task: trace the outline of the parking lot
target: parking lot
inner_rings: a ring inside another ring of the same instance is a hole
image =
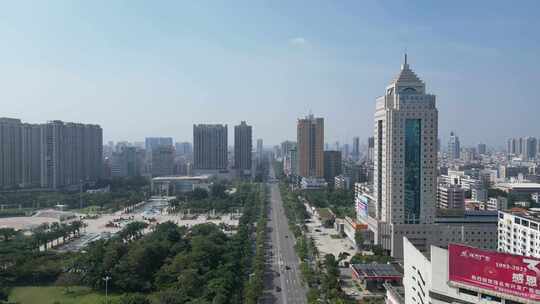
[[[353,243],[348,239],[342,236],[337,237],[337,231],[333,228],[329,228],[323,227],[319,219],[312,215],[310,222],[307,222],[306,225],[308,227],[308,231],[307,235],[313,238],[318,249],[321,257],[322,257],[326,254],[333,254],[337,258],[341,252],[345,252],[349,254],[343,261],[349,261],[352,256],[356,253],[356,250]]]

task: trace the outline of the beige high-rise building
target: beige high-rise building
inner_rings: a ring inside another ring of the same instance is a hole
[[[298,120],[297,129],[298,154],[299,174],[302,177],[317,177],[321,178],[324,177],[324,118],[316,118],[312,115],[310,115],[305,118]]]
[[[436,96],[426,93],[426,85],[410,68],[406,56],[399,73],[386,88],[385,94],[377,99],[376,104],[374,136],[374,191],[376,219],[380,222],[378,232],[375,236],[376,242],[392,252],[393,256],[402,257],[403,235],[415,241],[415,245],[427,248],[432,239],[433,228],[437,199],[437,152],[438,112],[436,106]]]

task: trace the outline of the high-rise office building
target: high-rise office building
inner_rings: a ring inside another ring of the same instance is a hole
[[[235,126],[234,151],[234,166],[238,173],[242,175],[247,175],[251,174],[252,166],[252,126],[247,125],[245,121],[241,121],[240,125]]]
[[[537,150],[537,139],[533,137],[524,137],[522,140],[522,146],[523,144],[521,151],[523,161],[524,160],[533,160],[536,158]]]
[[[352,156],[354,161],[358,161],[360,158],[360,142],[359,137],[353,137],[353,145]]]
[[[478,151],[477,151],[479,155],[485,155],[487,151],[487,149],[486,144],[480,143],[477,148]]]
[[[369,137],[368,140],[368,144],[367,159],[368,163],[373,163],[374,159],[374,152],[375,142],[374,137]]]
[[[151,151],[151,172],[153,177],[162,176],[169,176],[173,174],[174,166],[174,157],[175,153],[173,145],[161,145],[154,147]]]
[[[193,126],[194,161],[194,170],[223,170],[227,169],[228,165],[227,127],[228,125],[216,124],[199,124]]]
[[[170,137],[147,137],[145,140],[145,148],[148,153],[150,153],[153,149],[158,147],[161,146],[173,146],[173,139]]]
[[[138,157],[137,152],[137,148],[131,146],[121,147],[119,151],[113,152],[111,162],[111,177],[130,177],[139,176],[141,173],[141,167],[142,165]]]
[[[285,175],[290,176],[297,176],[298,174],[298,153],[296,145],[295,147],[291,148],[288,152],[284,157],[284,171]]]
[[[450,133],[450,138],[448,144],[448,158],[451,160],[455,160],[460,158],[460,154],[461,150],[459,137],[453,132]]]
[[[516,141],[516,151],[515,151],[517,155],[522,155],[523,151],[524,143],[523,144],[524,139],[522,137],[518,137]]]
[[[518,156],[522,158],[522,160],[534,160],[538,154],[539,148],[539,142],[537,138],[528,136],[529,137],[509,138],[507,141],[507,146],[506,151],[509,155]]]
[[[302,177],[317,177],[321,178],[324,177],[324,156],[323,152],[324,138],[324,118],[316,118],[312,115],[310,115],[305,118],[298,120],[297,129],[298,154],[299,170],[299,175]]]
[[[327,182],[331,184],[334,182],[334,178],[342,173],[342,155],[341,151],[324,151],[324,177]]]
[[[342,150],[342,158],[345,159],[349,159],[350,153],[350,145],[347,143],[346,142],[343,146],[341,152]]]
[[[516,154],[517,149],[516,145],[517,145],[516,139],[514,138],[509,138],[507,141],[507,153],[510,154]]]
[[[393,254],[401,255],[401,245],[403,236],[409,234],[416,234],[418,227],[434,223],[437,195],[437,138],[438,114],[435,95],[427,94],[425,85],[409,67],[406,56],[398,76],[387,86],[385,95],[377,98],[375,118],[374,155],[374,191],[376,218],[385,225],[387,233],[379,233],[377,241],[385,248],[392,249]],[[415,235],[416,239],[423,237]]]
[[[284,158],[289,154],[290,150],[296,147],[297,145],[297,143],[296,142],[287,140],[281,143],[281,149],[282,157]]]
[[[193,148],[191,143],[189,142],[181,142],[175,144],[176,154],[179,156],[191,156],[191,155],[193,152]]]
[[[256,149],[257,157],[260,161],[261,160],[263,155],[263,139],[257,139],[257,147]]]

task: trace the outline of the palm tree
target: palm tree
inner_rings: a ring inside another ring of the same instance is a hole
[[[70,223],[71,231],[77,236],[81,235],[80,234],[80,228],[84,225],[82,221],[78,220]]]
[[[60,230],[63,241],[63,244],[65,244],[66,240],[70,235],[70,228],[68,224],[64,223],[63,222],[60,226]]]
[[[44,245],[44,249],[46,252],[49,239],[49,235],[48,231],[50,227],[48,223],[44,223],[40,225],[34,230],[34,235],[36,242],[38,251],[39,251],[39,247],[43,244]]]
[[[50,230],[49,234],[51,239],[51,245],[54,245],[54,241],[56,240],[56,245],[58,246],[59,244],[59,240],[58,240],[61,234],[60,228],[61,228],[59,223],[57,222],[53,222],[50,226]]]
[[[4,242],[6,242],[12,237],[16,235],[18,233],[12,228],[0,228],[0,234],[3,238]]]

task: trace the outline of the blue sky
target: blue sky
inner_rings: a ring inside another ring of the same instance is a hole
[[[426,83],[429,92],[437,95],[440,120],[439,133],[444,140],[453,129],[467,145],[483,142],[501,146],[508,136],[540,136],[540,101],[536,89],[540,80],[539,1],[520,1],[519,6],[507,1],[199,1],[23,1],[3,2],[0,6],[0,92],[1,116],[17,117],[30,122],[41,122],[54,119],[98,123],[104,128],[104,140],[142,140],[146,136],[173,136],[177,141],[192,140],[192,123],[227,123],[232,144],[232,126],[244,119],[254,126],[254,137],[260,137],[270,144],[295,138],[296,119],[310,112],[325,117],[326,141],[350,141],[353,136],[360,136],[362,141],[372,134],[375,99],[399,70],[404,50],[408,52],[410,65]]]

